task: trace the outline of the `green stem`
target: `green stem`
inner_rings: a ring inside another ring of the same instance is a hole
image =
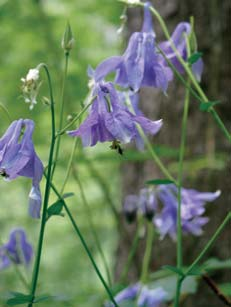
[[[63,123],[64,103],[65,101],[65,91],[67,74],[68,66],[69,54],[67,51],[65,54],[65,64],[63,78],[61,94],[61,105],[59,121],[59,125],[58,129],[59,131],[62,129]],[[52,175],[54,174],[58,158],[60,146],[61,141],[61,137],[60,134],[57,138],[56,148],[55,151],[53,164]]]
[[[65,177],[63,181],[63,184],[61,188],[60,193],[62,195],[64,191],[66,185],[71,171],[71,168],[75,154],[76,146],[77,148],[78,138],[75,138],[73,145],[71,154],[68,164],[66,173]]]
[[[128,273],[133,259],[136,253],[138,246],[138,245],[140,238],[140,228],[141,224],[138,220],[138,224],[136,230],[135,236],[133,240],[130,252],[127,259],[126,263],[122,272],[120,280],[121,280],[121,283],[125,283],[127,278]]]
[[[72,215],[64,200],[60,194],[57,190],[55,186],[51,183],[51,187],[59,199],[63,200],[64,208],[67,214],[76,233],[80,239],[81,242],[92,264],[95,270],[95,271],[103,285],[109,297],[113,303],[116,307],[119,307],[117,303],[115,301],[110,289],[107,284],[99,270],[95,261],[91,253],[83,236]]]
[[[142,266],[141,278],[140,278],[142,283],[145,284],[148,280],[148,274],[151,257],[152,251],[152,247],[154,235],[154,228],[153,223],[148,221],[147,224],[147,235],[145,252],[143,261]]]
[[[178,307],[179,305],[180,298],[181,288],[184,278],[185,277],[179,276],[178,277],[178,278],[176,286],[176,292],[174,304],[174,307]]]
[[[9,122],[12,122],[12,119],[8,110],[3,103],[0,103],[0,107],[6,115],[7,119],[8,117]]]
[[[14,264],[14,267],[17,274],[22,283],[27,290],[30,290],[30,284],[29,286],[28,282],[25,277],[21,271],[17,266],[17,264]]]
[[[178,202],[177,209],[177,268],[182,271],[183,263],[182,240],[182,235],[181,212],[182,192],[183,170],[183,166],[185,151],[186,138],[187,130],[187,124],[189,107],[190,97],[190,80],[188,80],[187,83],[185,98],[184,103],[184,107],[182,123],[181,136],[181,140],[179,156],[178,180],[177,195],[177,204]],[[174,305],[177,307],[179,306],[181,287],[183,280],[181,276],[178,276],[176,292]],[[187,55],[189,58],[191,54],[190,43],[190,36],[185,36],[187,47]]]
[[[86,209],[88,220],[92,235],[93,235],[96,245],[97,248],[101,257],[104,267],[106,272],[109,285],[110,287],[112,284],[112,279],[111,281],[110,271],[108,266],[107,261],[103,252],[100,241],[98,237],[96,229],[94,224],[90,207],[86,198],[86,196],[81,182],[77,173],[75,169],[73,167],[73,176],[74,178],[78,184],[80,191],[81,196],[84,204],[84,206]]]
[[[183,168],[183,163],[185,151],[186,136],[187,128],[187,122],[189,106],[190,91],[186,88],[186,94],[184,104],[184,108],[182,124],[182,129],[181,140],[179,158],[178,180],[177,195],[177,200],[178,204],[177,211],[177,266],[181,271],[183,264],[182,243],[182,235],[181,214],[181,209],[182,195],[181,190],[182,190]],[[180,276],[177,282],[177,287],[175,299],[175,307],[177,307],[179,304],[180,293],[182,281]]]
[[[212,106],[209,112],[212,114],[212,115],[218,125],[221,129],[225,135],[226,137],[230,142],[231,144],[231,135],[226,128],[223,122],[219,116],[218,114]]]
[[[165,23],[163,19],[157,10],[153,7],[149,6],[149,8],[152,13],[157,19],[158,20],[163,31],[167,39],[170,43],[171,48],[173,49],[177,57],[177,58],[184,68],[192,83],[203,100],[203,102],[209,102],[208,98],[197,81],[192,71],[187,62],[184,61],[184,60],[179,53],[173,41],[172,40]],[[220,118],[217,113],[213,107],[211,107],[210,113],[211,113],[218,125],[221,130],[225,136],[229,141],[231,144],[231,135]],[[139,3],[138,6],[140,6],[144,7],[145,3]]]
[[[37,285],[40,266],[41,257],[45,230],[47,210],[49,200],[50,190],[51,179],[52,167],[53,156],[55,143],[55,122],[54,101],[51,80],[49,72],[47,65],[42,63],[43,64],[39,64],[38,68],[43,67],[45,71],[47,76],[50,95],[51,105],[50,103],[51,111],[51,116],[52,130],[51,143],[49,157],[47,173],[47,177],[45,189],[45,193],[43,207],[41,223],[40,230],[38,245],[36,257],[34,267],[31,286],[31,290],[32,302],[28,304],[28,307],[32,307]]]
[[[57,135],[61,135],[65,133],[77,120],[81,117],[92,104],[96,97],[95,95],[86,106],[81,110],[79,114],[78,114],[72,119],[70,123],[65,126],[62,130],[57,132]]]
[[[186,88],[188,88],[192,95],[201,103],[205,102],[204,101],[196,92],[191,86],[190,87],[187,81],[186,82],[183,76],[181,75],[177,69],[167,57],[160,47],[157,44],[157,49],[161,54],[164,58],[173,72],[176,76],[181,82],[185,87]]]
[[[179,185],[178,184],[177,182],[169,172],[160,159],[153,148],[147,137],[144,133],[141,127],[137,125],[137,127],[142,138],[152,157],[154,161],[158,166],[162,172],[167,178],[175,183],[175,185]]]
[[[189,267],[185,273],[185,276],[189,275],[192,270],[193,272],[193,270],[201,260],[217,239],[220,234],[231,219],[231,211],[230,211],[225,218],[212,237],[206,245],[205,247],[198,256],[195,260]]]

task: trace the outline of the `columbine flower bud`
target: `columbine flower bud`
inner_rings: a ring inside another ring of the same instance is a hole
[[[31,111],[36,103],[37,105],[37,96],[39,91],[40,85],[41,87],[41,82],[39,82],[39,70],[36,68],[32,69],[31,68],[25,78],[21,78],[22,83],[23,81],[22,90],[24,99],[26,103],[30,103],[30,109]]]
[[[74,39],[73,37],[71,28],[69,23],[67,23],[66,27],[62,40],[61,45],[65,52],[65,53],[69,53],[72,48],[73,48],[74,43]]]

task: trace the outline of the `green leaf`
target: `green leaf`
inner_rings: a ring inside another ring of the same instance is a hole
[[[65,199],[71,197],[75,195],[73,192],[69,192],[62,195],[64,196],[61,196]]]
[[[170,184],[175,183],[171,180],[165,179],[157,179],[153,180],[150,180],[145,182],[146,184],[157,185],[166,184]]]
[[[7,300],[6,303],[8,306],[12,306],[19,305],[31,302],[32,298],[32,296],[30,295],[26,295],[22,293],[16,292],[12,292],[12,293],[14,297]]]
[[[198,266],[194,267],[192,270],[191,269],[187,275],[188,276],[201,276],[203,272],[203,268]]]
[[[192,54],[188,59],[189,60],[187,60],[190,65],[194,64],[196,62],[202,57],[203,53],[201,52],[196,52]]]
[[[203,263],[201,267],[205,270],[208,271],[212,271],[224,269],[231,269],[231,259],[224,260],[220,260],[215,258],[210,258],[212,259],[208,259],[205,263]]]
[[[220,101],[210,101],[206,102],[202,102],[199,107],[200,110],[204,112],[209,112],[211,107],[212,107],[220,103]]]
[[[61,211],[62,211],[64,205],[64,201],[61,199],[59,200],[50,206],[47,210],[47,219],[48,219],[53,215],[61,215]]]
[[[162,267],[162,269],[167,270],[173,272],[178,275],[183,276],[184,276],[184,275],[183,271],[179,269],[176,267],[168,265],[166,265]]]
[[[48,295],[39,295],[41,296],[37,296],[34,300],[33,302],[36,303],[51,299],[52,299],[52,296]]]

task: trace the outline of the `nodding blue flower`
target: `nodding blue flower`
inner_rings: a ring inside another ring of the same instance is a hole
[[[29,265],[32,259],[33,253],[33,249],[31,245],[27,240],[26,234],[24,230],[20,228],[16,228],[18,229],[15,229],[10,233],[9,240],[5,245],[0,246],[0,269],[3,269],[8,267],[13,263],[17,265],[22,264],[26,265],[27,266]]]
[[[191,31],[191,27],[189,23],[185,22],[180,22],[177,26],[173,32],[172,36],[171,37],[171,41],[165,41],[160,43],[159,45],[160,49],[164,52],[166,56],[172,63],[177,69],[180,73],[184,73],[184,69],[182,65],[179,61],[177,57],[176,52],[172,49],[171,45],[171,42],[173,43],[177,49],[178,52],[181,57],[186,61],[188,56],[187,53],[187,48],[186,39],[184,35],[189,35]],[[200,81],[203,70],[204,65],[202,59],[200,58],[193,64],[192,65],[192,70],[197,80]]]
[[[137,306],[140,307],[158,307],[163,306],[162,304],[166,301],[167,293],[164,289],[160,287],[153,289],[151,289],[146,286],[139,283],[130,286],[126,288],[120,292],[115,296],[115,300],[117,304],[124,303],[129,303],[137,301]],[[113,305],[110,303],[105,306],[110,307]]]
[[[139,198],[138,196],[134,195],[129,195],[125,198],[123,208],[123,212],[127,221],[130,223],[132,223],[136,218],[138,208]]]
[[[142,214],[150,221],[152,221],[153,218],[157,209],[157,204],[158,206],[157,200],[154,194],[152,189],[148,188],[145,188],[140,190],[139,199],[139,203]]]
[[[136,115],[130,112],[121,102],[113,83],[104,81],[98,82],[95,81],[92,92],[92,97],[97,96],[93,102],[88,116],[78,129],[67,133],[71,136],[79,136],[82,140],[83,146],[93,146],[98,142],[104,142],[108,141],[113,142],[112,149],[116,148],[120,143],[124,144],[128,143],[132,140],[136,141],[138,148],[142,149],[143,144],[140,140],[140,136],[135,124],[139,124],[145,133],[156,134],[162,126],[162,120],[152,121],[141,115]]]
[[[205,213],[205,206],[206,202],[211,202],[218,198],[221,192],[217,191],[213,193],[207,192],[199,192],[195,190],[182,188],[181,196],[182,200],[181,207],[181,221],[183,232],[186,234],[190,233],[194,235],[198,236],[202,234],[202,226],[206,224],[209,220],[209,218],[201,216]],[[177,196],[177,187],[171,184],[169,185],[160,185],[156,193],[157,197],[162,202],[163,207],[160,213],[155,216],[154,222],[162,238],[163,238],[168,234],[172,239],[176,239],[177,225],[177,209],[178,205]]]
[[[158,54],[155,49],[155,34],[153,29],[152,18],[149,8],[150,4],[148,1],[144,7],[144,18],[142,31],[133,33],[129,40],[127,48],[123,56],[115,56],[107,59],[100,63],[96,69],[95,74],[99,81],[109,73],[113,71],[117,72],[115,80],[115,83],[123,87],[128,87],[137,92],[142,86],[147,86],[159,88],[166,92],[168,86],[168,82],[172,80],[173,75],[171,69],[164,63],[162,55]]]
[[[163,288],[159,287],[154,289],[150,289],[146,286],[143,286],[140,293],[137,304],[138,304],[139,307],[156,307],[163,306],[162,303],[166,300],[167,294],[167,293]]]
[[[0,140],[0,175],[6,180],[10,181],[15,179],[20,176],[27,177],[32,179],[32,187],[29,196],[29,214],[34,218],[40,218],[41,198],[41,194],[39,184],[42,178],[43,172],[43,166],[41,161],[38,157],[35,151],[32,139],[32,136],[34,128],[34,121],[27,119],[20,119],[12,122],[12,123],[7,130]]]

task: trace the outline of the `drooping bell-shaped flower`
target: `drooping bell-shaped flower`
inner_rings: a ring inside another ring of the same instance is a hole
[[[129,195],[125,197],[123,208],[123,212],[127,221],[130,223],[132,223],[136,218],[139,202],[139,197],[135,195]]]
[[[38,157],[35,151],[32,139],[32,136],[34,128],[34,121],[27,119],[14,120],[0,140],[0,175],[7,180],[13,180],[20,176],[28,177],[32,179],[32,188],[29,195],[29,214],[34,218],[40,218],[41,198],[41,194],[39,184],[42,178],[43,172],[43,166],[41,161]]]
[[[28,265],[31,261],[33,254],[33,249],[31,245],[27,240],[25,231],[20,228],[16,228],[18,229],[15,229],[10,233],[9,240],[5,245],[0,246],[0,269],[2,269],[6,268],[12,264],[13,263],[17,265],[21,264]]]
[[[202,226],[206,224],[210,218],[201,216],[205,213],[205,206],[206,202],[211,202],[215,200],[220,194],[220,190],[213,193],[207,192],[199,192],[195,190],[182,188],[181,196],[182,200],[181,205],[181,220],[182,228],[184,233],[191,233],[194,235],[198,236],[202,234]],[[163,208],[160,213],[155,216],[154,222],[162,238],[168,234],[171,238],[176,239],[177,223],[177,209],[178,205],[177,196],[177,187],[171,184],[169,185],[160,185],[156,193],[162,204]]]
[[[147,286],[143,286],[139,295],[138,301],[137,303],[139,307],[158,307],[163,306],[162,303],[166,300],[167,294],[167,293],[164,289],[160,287],[153,289],[148,288]]]
[[[112,147],[115,148],[119,143],[126,144],[133,140],[137,141],[137,145],[141,150],[143,144],[141,144],[138,130],[135,124],[139,124],[145,133],[153,135],[158,132],[162,125],[162,120],[152,121],[141,115],[136,115],[130,112],[121,102],[113,83],[101,81],[102,82],[95,82],[92,91],[92,97],[97,96],[93,102],[88,116],[77,130],[67,132],[71,136],[81,137],[83,146],[93,146],[98,142],[105,142],[109,141],[113,143]]]
[[[139,199],[139,203],[142,214],[150,221],[152,220],[154,216],[157,209],[157,200],[154,193],[153,194],[153,190],[148,188],[144,188],[140,190]]]
[[[137,306],[140,307],[158,307],[163,306],[162,304],[166,301],[167,293],[164,289],[160,287],[152,289],[146,286],[139,283],[130,286],[124,289],[115,296],[115,300],[117,304],[128,304],[129,307],[129,302],[132,306],[132,303],[137,302]],[[112,307],[114,305],[110,303],[109,303],[104,306],[108,307]]]
[[[144,18],[142,30],[141,32],[136,32],[132,34],[129,40],[127,48],[123,56],[115,56],[107,59],[98,65],[95,73],[98,80],[102,79],[108,74],[113,71],[117,72],[115,80],[115,83],[123,87],[130,88],[135,92],[144,86],[159,88],[166,92],[168,86],[168,82],[172,79],[172,73],[170,68],[165,64],[161,55],[156,52],[155,43],[155,34],[153,29],[152,18],[149,8],[151,4],[147,2],[144,7]]]
[[[172,49],[171,44],[171,42],[174,44],[180,56],[186,61],[188,57],[187,52],[187,47],[185,35],[187,36],[190,34],[191,30],[191,25],[187,22],[182,22],[177,25],[171,36],[171,41],[165,41],[160,43],[159,45],[160,49],[164,52],[166,56],[172,63],[180,73],[184,73],[184,69],[182,65],[179,61],[177,57],[176,52]],[[200,81],[203,70],[203,66],[204,66],[203,62],[201,58],[200,58],[193,64],[192,65],[192,70],[197,80]]]

